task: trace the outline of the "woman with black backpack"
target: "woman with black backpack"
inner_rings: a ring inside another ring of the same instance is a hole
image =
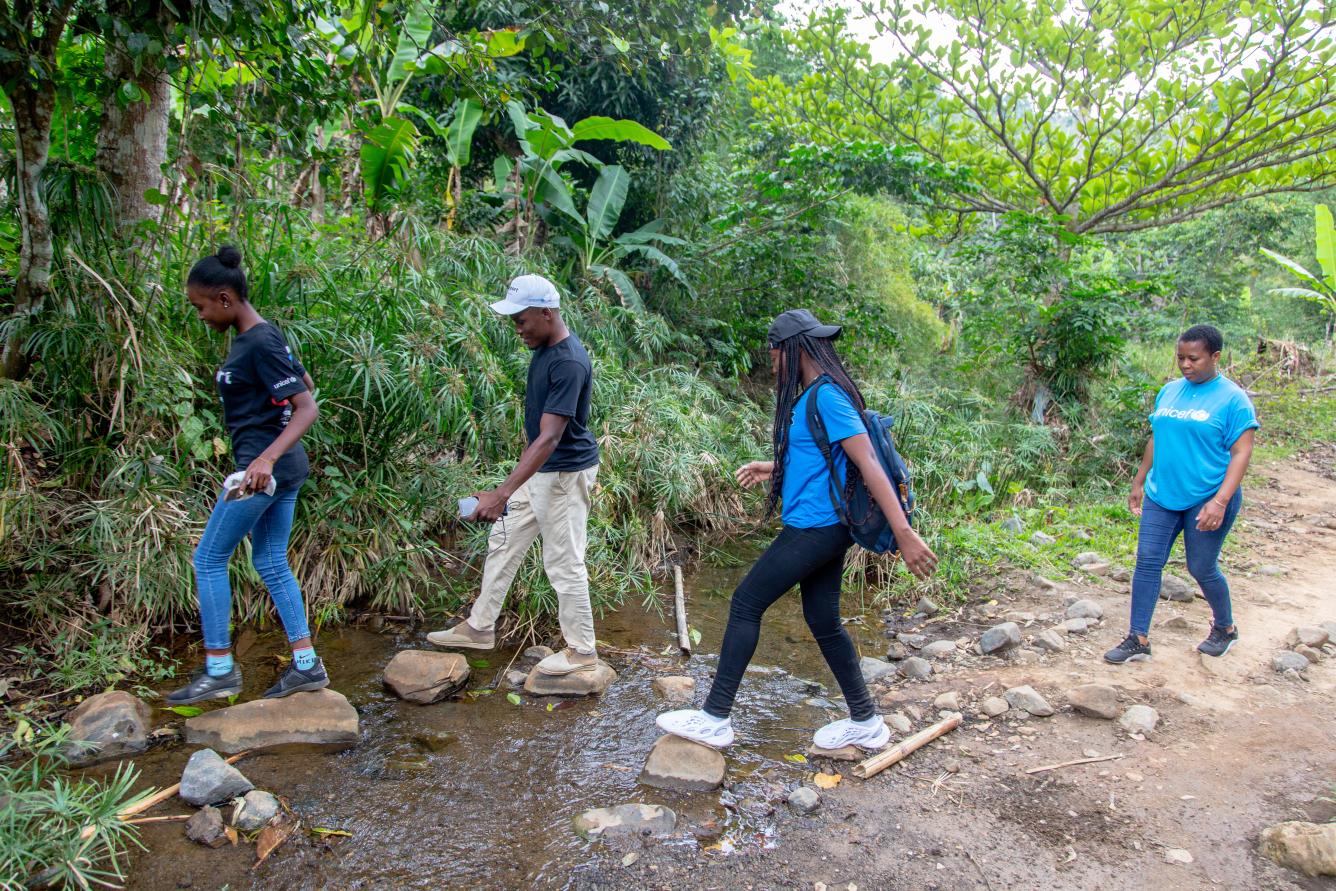
[[[823,324],[807,310],[789,310],[773,320],[768,338],[778,390],[773,432],[774,461],[747,463],[735,475],[745,487],[771,482],[766,520],[782,502],[783,529],[734,592],[715,677],[703,708],[671,711],[658,716],[656,723],[663,731],[720,749],[733,743],[734,733],[729,717],[741,678],[755,650],[764,612],[794,585],[799,585],[805,618],[845,697],[851,717],[825,725],[814,734],[815,745],[829,750],[851,745],[874,751],[889,742],[889,730],[878,715],[861,672],[857,652],[840,619],[839,602],[845,555],[854,542],[848,527],[842,523],[831,494],[842,492],[847,499],[860,479],[889,522],[903,560],[916,577],[925,578],[933,573],[938,559],[913,529],[874,448],[863,415],[864,401],[832,345],[842,328]],[[812,397],[832,455],[829,463],[808,423],[808,405]]]

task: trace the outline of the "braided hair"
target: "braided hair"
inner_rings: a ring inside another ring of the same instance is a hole
[[[782,490],[786,456],[794,407],[803,392],[801,364],[801,355],[804,351],[823,373],[829,376],[843,391],[860,413],[865,409],[865,403],[860,390],[851,378],[833,345],[833,339],[814,337],[804,333],[792,336],[779,343],[777,347],[781,352],[781,362],[777,381],[776,404],[772,437],[774,467],[765,515],[766,521],[772,517],[779,503]],[[851,462],[846,472],[845,495],[847,500],[858,480],[858,470]]]

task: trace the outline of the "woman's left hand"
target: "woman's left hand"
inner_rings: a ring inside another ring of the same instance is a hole
[[[243,487],[250,492],[262,492],[266,490],[272,477],[273,469],[273,461],[263,456],[258,456],[246,468]]]
[[[1214,497],[1202,506],[1197,515],[1196,527],[1198,531],[1208,532],[1219,529],[1223,521],[1225,510]]]

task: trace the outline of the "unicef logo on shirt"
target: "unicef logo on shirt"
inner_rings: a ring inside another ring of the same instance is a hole
[[[1190,420],[1198,422],[1204,422],[1210,419],[1211,413],[1201,409],[1188,409],[1182,410],[1165,407],[1157,410],[1153,416],[1170,418],[1178,420]]]

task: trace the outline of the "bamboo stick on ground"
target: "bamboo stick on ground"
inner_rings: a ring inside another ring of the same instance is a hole
[[[684,656],[691,657],[692,651],[688,628],[682,571],[680,565],[674,564],[673,568],[675,592],[675,607],[678,641],[679,647]]]
[[[851,772],[853,776],[866,779],[871,777],[900,761],[913,752],[930,742],[959,726],[962,721],[962,714],[954,713],[884,751],[866,759],[855,766]]]
[[[1121,754],[1112,754],[1103,756],[1077,759],[1049,765],[1032,768],[1025,771],[1028,774],[1036,774],[1066,767],[1121,759],[1125,755]]]

